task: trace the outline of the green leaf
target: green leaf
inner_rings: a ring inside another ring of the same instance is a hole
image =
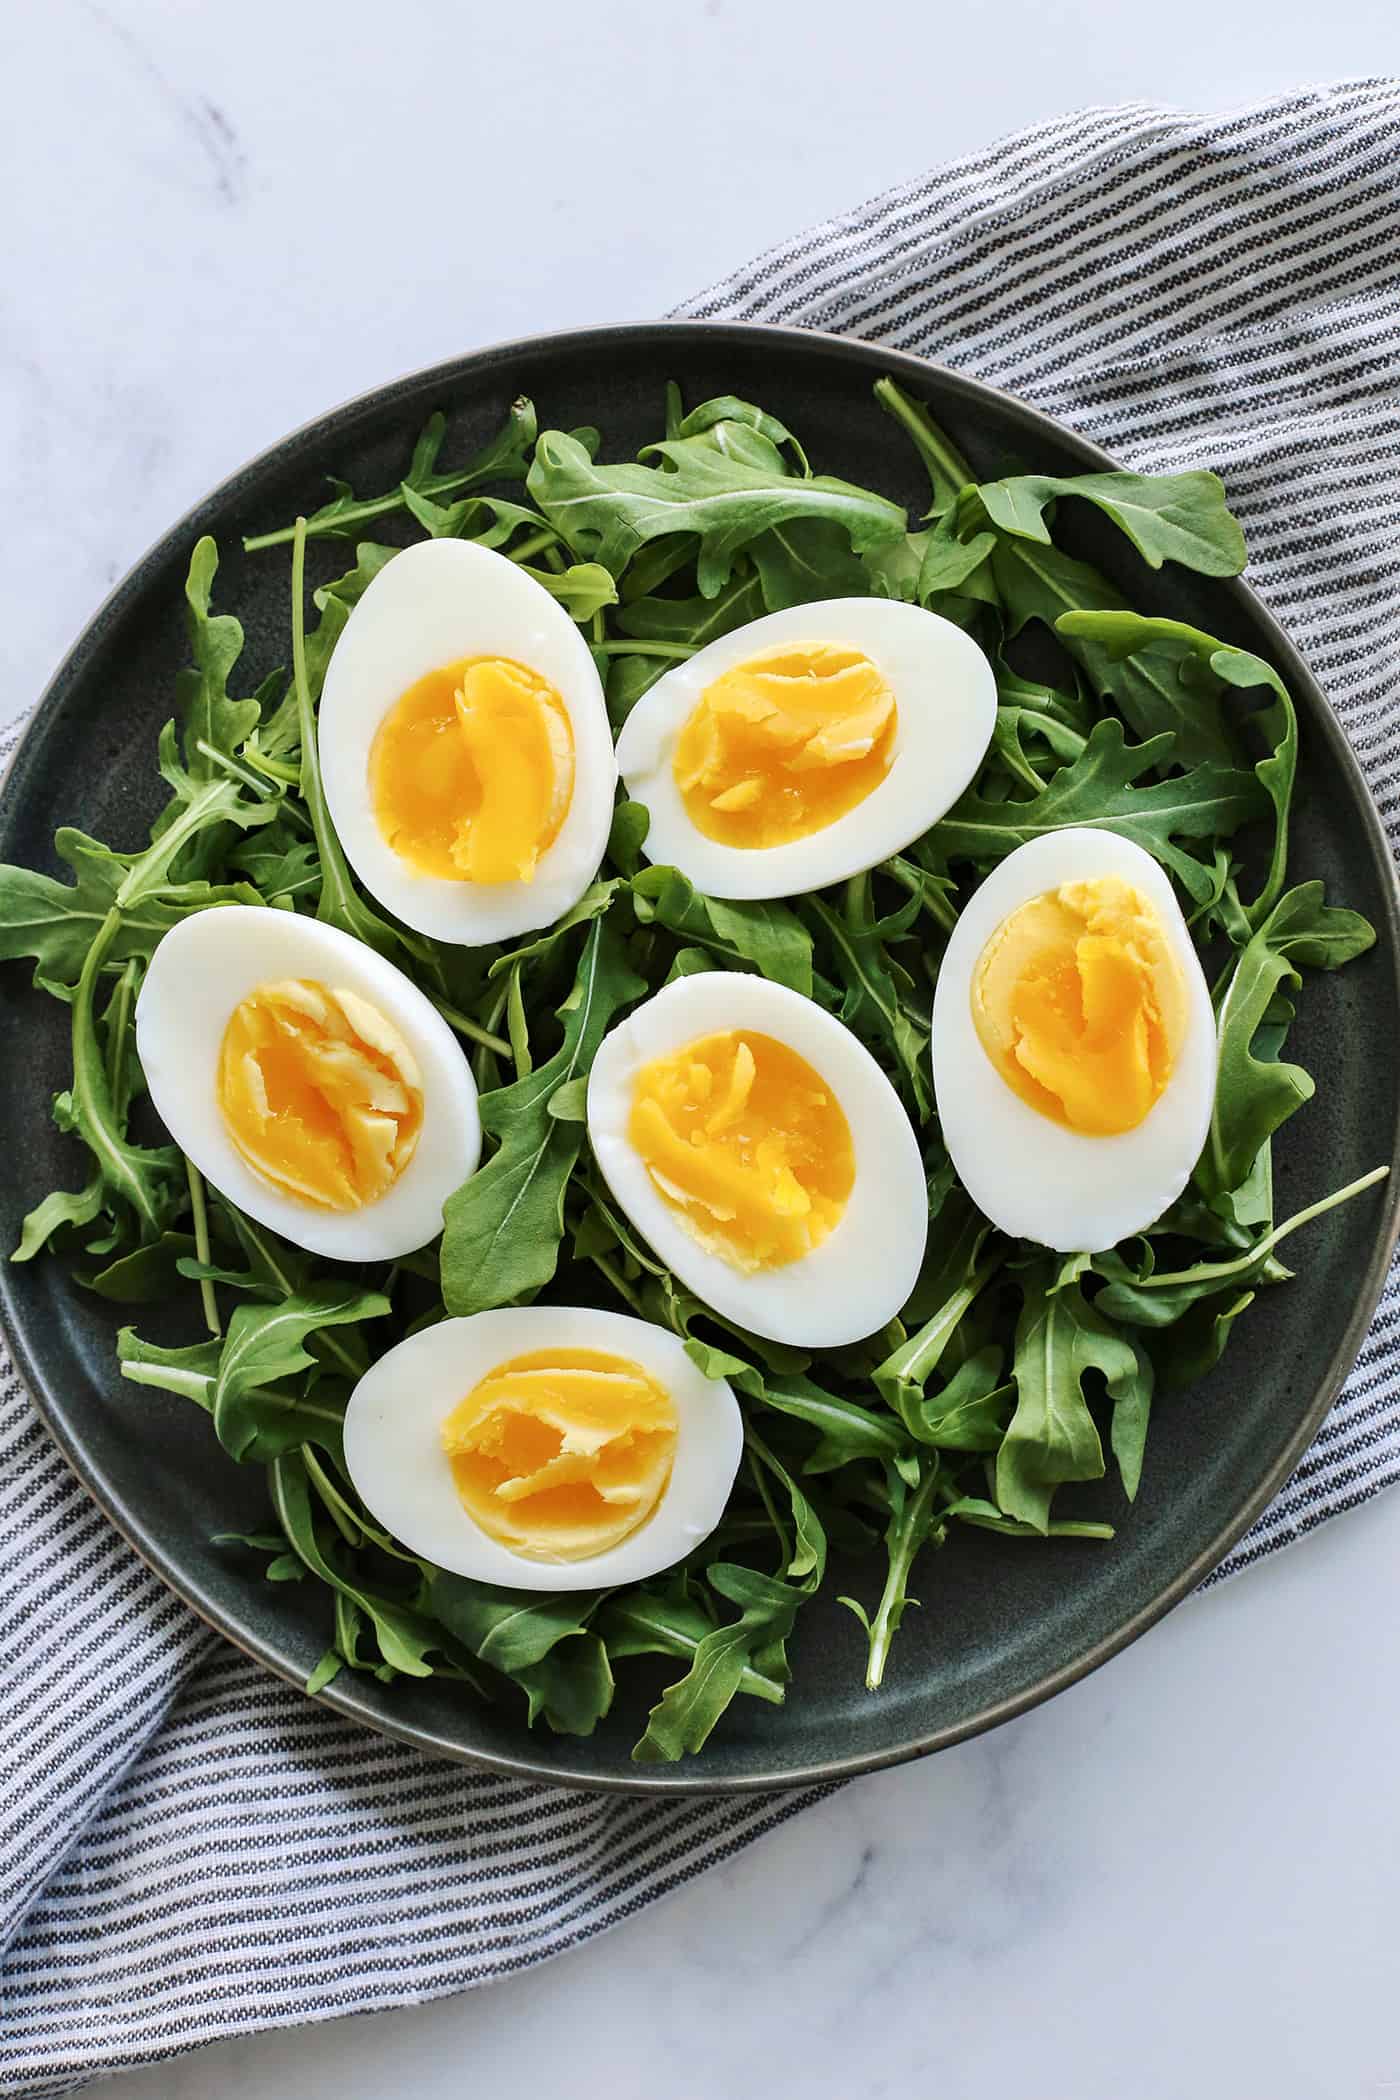
[[[217,1340],[172,1348],[145,1341],[130,1327],[121,1329],[117,1337],[117,1357],[122,1376],[132,1382],[172,1392],[212,1413],[221,1346]]]
[[[233,1314],[220,1358],[212,1405],[216,1434],[234,1459],[268,1458],[293,1444],[330,1439],[330,1449],[337,1446],[342,1410],[318,1397],[268,1398],[265,1388],[315,1366],[317,1360],[306,1346],[309,1337],[331,1327],[381,1317],[390,1311],[389,1299],[347,1280],[310,1286],[276,1304],[240,1304]]]
[[[1371,947],[1375,930],[1358,913],[1326,906],[1322,882],[1311,881],[1286,892],[1237,957],[1219,1004],[1217,1081],[1210,1133],[1193,1179],[1206,1196],[1220,1196],[1241,1186],[1266,1140],[1314,1093],[1314,1080],[1301,1066],[1258,1055],[1255,1047],[1282,988],[1301,985],[1300,965],[1333,969]]]
[[[890,379],[883,378],[875,383],[873,390],[876,403],[903,428],[918,452],[929,477],[931,497],[930,515],[942,514],[956,502],[960,493],[974,478],[966,461],[936,423],[926,405],[916,401]]]
[[[1044,1529],[1005,1516],[991,1503],[977,1497],[961,1496],[945,1506],[943,1513],[945,1519],[958,1521],[1008,1537],[1034,1541],[1046,1538],[1076,1538],[1109,1541],[1115,1536],[1114,1527],[1104,1523],[1076,1520],[1051,1520]]]
[[[925,538],[915,594],[923,602],[941,592],[963,590],[986,561],[996,544],[995,535],[981,531],[965,542],[956,532],[953,513],[949,512]]]
[[[1273,697],[1258,722],[1271,751],[1254,769],[1275,811],[1275,839],[1266,884],[1248,916],[1255,925],[1272,909],[1282,891],[1287,861],[1287,823],[1297,759],[1297,725],[1292,700],[1277,673],[1267,662],[1249,652],[1224,645],[1196,629],[1171,620],[1142,618],[1129,612],[1066,614],[1057,623],[1057,633],[1072,643],[1099,647],[1110,662],[1152,662],[1161,668],[1160,684],[1177,702],[1175,719],[1168,719],[1171,704],[1138,727],[1174,727],[1178,737],[1176,758],[1188,764],[1197,756],[1228,756],[1235,740],[1226,736],[1225,700],[1231,691],[1264,687]]]
[[[890,1513],[884,1540],[888,1572],[873,1619],[855,1600],[845,1596],[839,1600],[852,1610],[865,1628],[868,1642],[867,1689],[877,1689],[883,1681],[891,1647],[907,1608],[919,1601],[910,1595],[908,1585],[915,1561],[925,1546],[942,1544],[943,1528],[936,1498],[943,1474],[937,1456],[921,1456],[914,1478],[908,1479],[892,1468],[886,1478]]]
[[[1239,1295],[1267,1276],[1276,1246],[1298,1230],[1386,1179],[1390,1168],[1381,1165],[1342,1188],[1332,1192],[1261,1235],[1248,1249],[1223,1261],[1202,1260],[1183,1270],[1134,1273],[1118,1250],[1111,1250],[1094,1258],[1094,1265],[1108,1281],[1095,1303],[1103,1318],[1149,1329],[1173,1325],[1202,1300],[1226,1291]]]
[[[344,483],[336,484],[337,494],[306,521],[307,537],[354,537],[371,522],[406,508],[405,489],[409,488],[432,500],[489,482],[522,479],[537,427],[534,407],[524,396],[513,403],[501,428],[462,467],[444,472],[433,471],[445,432],[445,419],[436,412],[420,435],[406,480],[381,496],[358,500]],[[292,541],[296,527],[290,526],[244,539],[245,551],[254,551]]]
[[[699,405],[667,429],[667,436],[683,440],[705,435],[722,450],[729,449],[735,428],[755,430],[775,451],[790,450],[795,470],[804,475],[811,473],[806,455],[796,437],[781,421],[757,406],[732,395],[714,397]]]
[[[910,1002],[913,988],[907,973],[887,954],[874,913],[869,875],[854,878],[846,885],[844,907],[840,915],[818,896],[809,897],[803,909],[825,938],[825,945],[845,993],[838,1013],[842,1021],[876,1049],[884,1050],[894,1062],[901,1088],[919,1120],[927,1121],[932,1105],[928,1025]],[[911,898],[911,920],[922,898]]]
[[[1141,787],[1134,784],[1170,760],[1172,740],[1164,735],[1130,746],[1118,721],[1107,717],[1096,725],[1079,759],[1058,771],[1038,794],[1016,802],[987,801],[975,785],[926,836],[928,851],[943,861],[968,861],[985,868],[1030,839],[1070,825],[1111,830],[1148,849],[1199,900],[1210,893],[1210,871],[1176,844],[1177,840],[1226,837],[1260,812],[1261,797],[1254,773],[1210,762],[1190,772]]]
[[[55,834],[55,852],[74,872],[74,883],[64,883],[24,867],[0,866],[0,961],[28,957],[35,960],[34,982],[44,988],[77,986],[88,951],[145,856],[121,856],[68,826]],[[147,960],[166,931],[193,912],[236,903],[260,902],[256,894],[242,884],[213,886],[200,880],[174,885],[155,885],[121,908],[118,922],[107,931],[103,953],[104,966],[113,966],[134,956]],[[238,807],[237,788],[223,780],[210,788],[204,806],[215,823]]]
[[[696,650],[761,616],[767,610],[758,571],[741,565],[725,587],[713,597],[666,598],[647,595],[623,606],[615,623],[629,637],[686,646]],[[657,662],[657,674],[666,667],[664,659]]]
[[[317,1531],[306,1466],[296,1452],[290,1451],[274,1458],[268,1472],[274,1510],[295,1554],[311,1572],[358,1607],[370,1621],[385,1663],[393,1670],[416,1677],[430,1677],[433,1668],[426,1658],[441,1647],[441,1632],[431,1621],[407,1606],[374,1593],[346,1575],[332,1561]]]
[[[804,1594],[792,1586],[736,1564],[717,1561],[706,1571],[710,1584],[722,1597],[740,1607],[739,1618],[712,1628],[698,1643],[688,1672],[669,1687],[651,1711],[646,1731],[632,1751],[634,1762],[672,1762],[701,1749],[743,1683],[756,1655],[787,1638]]]
[[[701,894],[678,869],[659,865],[644,869],[632,881],[632,894],[638,918],[644,925],[655,920],[686,942],[697,944],[720,956],[728,966],[745,966],[808,997],[812,995],[812,939],[794,912],[780,901],[727,901]]]
[[[591,925],[575,982],[560,1011],[565,1037],[554,1057],[521,1080],[480,1097],[482,1127],[500,1142],[493,1156],[446,1202],[441,1285],[448,1313],[459,1316],[514,1301],[542,1287],[554,1275],[562,1232],[564,1194],[582,1144],[582,1126],[550,1115],[548,1102],[558,1088],[587,1075],[601,1038],[620,1009],[647,990],[629,965],[620,939],[604,918]]]
[[[835,521],[801,519],[763,531],[748,546],[748,556],[759,578],[764,608],[769,612],[834,598],[867,595],[870,588],[869,573],[853,550],[844,524]]]
[[[613,899],[626,885],[621,877],[601,878],[591,884],[573,907],[554,922],[545,932],[534,935],[526,942],[495,957],[487,973],[490,981],[506,976],[523,964],[542,964],[554,955],[570,933],[605,915]],[[621,810],[637,809],[641,805],[623,804]]]
[[[665,441],[654,448],[664,465],[596,467],[581,446],[560,431],[541,433],[526,483],[533,500],[572,549],[619,577],[639,548],[658,536],[693,532],[699,539],[697,579],[701,597],[713,598],[731,576],[737,556],[771,527],[810,517],[840,524],[857,553],[902,536],[907,521],[897,506],[867,491],[828,477],[796,478],[752,466],[686,440]]]
[[[902,1457],[909,1445],[895,1421],[830,1392],[799,1373],[763,1372],[746,1360],[692,1337],[685,1342],[686,1352],[707,1377],[727,1379],[744,1396],[817,1430],[819,1440],[802,1464],[805,1475],[823,1474],[867,1458],[889,1463]]]
[[[188,628],[193,666],[177,675],[176,689],[183,725],[184,764],[192,778],[202,783],[218,776],[217,762],[210,751],[230,756],[258,724],[260,709],[258,700],[231,700],[226,682],[244,647],[241,623],[230,615],[210,615],[211,591],[219,560],[216,544],[207,534],[197,542],[191,557],[185,588]]]
[[[1089,1371],[1101,1373],[1110,1396],[1127,1410],[1125,1422],[1146,1405],[1150,1374],[1145,1357],[1127,1338],[1115,1333],[1084,1297],[1078,1282],[1056,1284],[1054,1265],[1038,1264],[1023,1276],[1024,1301],[1016,1335],[1014,1371],[1018,1403],[996,1461],[996,1497],[1003,1513],[1046,1532],[1053,1493],[1061,1483],[1097,1479],[1105,1472],[1100,1440],[1082,1388]]]
[[[1149,567],[1156,569],[1167,559],[1209,576],[1233,576],[1245,566],[1246,550],[1242,531],[1227,507],[1224,486],[1216,475],[1202,470],[1165,476],[1112,471],[1065,477],[1027,475],[981,484],[976,491],[992,522],[999,530],[1050,546],[1051,537],[1043,515],[1046,505],[1058,499],[1077,498],[1093,504],[1127,536]]]
[[[715,1623],[691,1598],[669,1594],[662,1597],[640,1587],[613,1595],[604,1606],[596,1624],[614,1661],[645,1654],[660,1654],[693,1664],[701,1642],[715,1630]],[[753,1665],[742,1668],[737,1690],[771,1704],[783,1703],[784,1683]]]
[[[134,1303],[166,1302],[176,1294],[181,1278],[178,1261],[194,1256],[194,1238],[188,1233],[167,1231],[156,1241],[140,1247],[109,1263],[99,1271],[81,1278],[85,1285],[99,1295],[117,1302]]]

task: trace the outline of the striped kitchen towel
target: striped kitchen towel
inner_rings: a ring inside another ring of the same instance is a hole
[[[206,1631],[109,1530],[46,1439],[9,1365],[0,1359],[0,1770],[0,2089],[13,2095],[62,2092],[103,2070],[146,2062],[213,2037],[438,1996],[528,1965],[598,1932],[800,1809],[815,1793],[720,1802],[581,1795],[468,1772],[360,1732],[266,1676]],[[1400,721],[1389,713],[1400,645],[1397,452],[1400,448],[1400,84],[1363,81],[1208,120],[1141,106],[1089,112],[1039,128],[795,239],[693,302],[690,315],[818,325],[921,351],[1021,394],[1144,469],[1217,464],[1250,533],[1254,581],[1304,647],[1343,717],[1388,819],[1400,810]],[[1224,1566],[1227,1573],[1385,1485],[1400,1471],[1400,1301],[1392,1284],[1347,1391],[1286,1492]]]

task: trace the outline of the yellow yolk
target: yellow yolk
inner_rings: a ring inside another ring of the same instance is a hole
[[[819,1244],[839,1221],[854,1182],[854,1152],[849,1126],[839,1103],[810,1064],[784,1043],[761,1033],[724,1031],[693,1041],[671,1056],[652,1061],[638,1073],[628,1132],[656,1187],[702,1245],[744,1271],[779,1266],[801,1258]]]
[[[767,652],[725,673],[708,687],[677,737],[672,772],[693,825],[708,838],[740,848],[768,848],[804,838],[827,827],[869,796],[889,771],[897,718],[896,700],[877,667],[860,651],[831,642]]]
[[[396,854],[422,873],[443,879],[492,884],[532,880],[539,859],[557,837],[572,798],[574,770],[573,738],[568,714],[557,690],[527,667],[500,657],[464,661],[429,673],[405,692],[382,721],[369,754],[370,791],[379,830]]]
[[[347,1212],[374,1202],[390,1188],[414,1154],[420,1134],[423,1108],[419,1072],[411,1050],[381,1012],[354,993],[304,979],[265,983],[247,996],[231,1016],[222,1039],[216,1091],[228,1136],[244,1161],[285,1195],[320,1208]]]
[[[636,1362],[604,1351],[555,1349],[517,1356],[489,1372],[443,1422],[441,1436],[462,1504],[485,1532],[518,1554],[543,1561],[587,1559],[617,1544],[645,1523],[667,1488],[679,1433],[676,1411],[669,1393]]]
[[[1148,1115],[1171,1076],[1186,1028],[1186,987],[1161,920],[1149,900],[1118,877],[1101,877],[1062,886],[1023,905],[1002,923],[979,957],[972,985],[972,1017],[985,1051],[1014,1091],[1042,1114],[1083,1134],[1102,1137],[1132,1130]]]

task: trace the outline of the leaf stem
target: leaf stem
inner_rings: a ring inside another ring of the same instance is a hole
[[[945,933],[952,934],[957,922],[957,914],[950,904],[925,882],[921,881],[917,872],[903,863],[897,855],[882,863],[880,870],[902,886],[909,894],[919,896],[923,907]]]
[[[329,1479],[310,1445],[304,1443],[300,1448],[300,1455],[310,1480],[334,1525],[348,1545],[356,1549],[363,1544],[363,1536],[342,1496]]]
[[[644,656],[686,661],[697,652],[693,645],[660,641],[632,640],[597,640],[592,645],[598,653],[611,657]]]
[[[430,990],[426,994],[437,1010],[455,1031],[494,1054],[503,1057],[510,1054],[510,1046],[507,1041],[472,1019]]]
[[[1138,1290],[1154,1290],[1198,1282],[1204,1273],[1222,1282],[1251,1269],[1292,1233],[1386,1178],[1390,1171],[1389,1165],[1380,1165],[1339,1190],[1324,1197],[1275,1227],[1235,1260],[1218,1265],[1198,1264],[1191,1270],[1155,1273],[1134,1286]]]
[[[208,1216],[203,1177],[193,1161],[186,1154],[185,1163],[193,1218],[196,1258],[205,1269],[212,1266]],[[212,1278],[205,1276],[200,1279],[200,1294],[205,1321],[211,1335],[217,1339],[222,1335],[222,1325]]]
[[[870,1628],[866,1686],[873,1691],[881,1685],[892,1641],[907,1601],[906,1587],[911,1568],[927,1532],[930,1508],[941,1472],[937,1458],[930,1461],[917,1489],[891,1521],[889,1533],[889,1568],[881,1599]]]
[[[890,379],[881,379],[875,383],[874,392],[878,404],[905,429],[923,460],[930,479],[933,504],[930,516],[950,508],[963,488],[974,481],[974,473],[968,463],[934,422],[926,407],[908,396]]]
[[[516,547],[507,550],[510,560],[523,563],[536,553],[545,551],[556,543],[558,537],[550,528],[543,528],[530,535]]]

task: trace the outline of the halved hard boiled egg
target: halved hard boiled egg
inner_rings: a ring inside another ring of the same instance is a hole
[[[727,1381],[705,1377],[675,1336],[635,1318],[603,1310],[539,1305],[489,1311],[425,1328],[388,1351],[357,1384],[345,1413],[344,1450],[350,1477],[369,1510],[404,1546],[438,1566],[476,1580],[517,1589],[571,1591],[639,1581],[679,1561],[712,1531],[723,1513],[743,1449],[739,1407]]]
[[[973,1201],[1001,1230],[1063,1252],[1097,1252],[1154,1223],[1185,1188],[1209,1131],[1216,1079],[1216,1032],[1208,987],[1169,878],[1146,850],[1108,830],[1077,828],[1047,834],[1016,849],[984,880],[958,918],[940,967],[933,1012],[932,1057],[938,1111],[952,1163]]]
[[[606,1036],[594,1060],[587,1093],[587,1130],[602,1173],[619,1205],[666,1265],[717,1314],[759,1335],[804,1347],[836,1347],[878,1330],[903,1306],[917,1275],[927,1235],[927,1195],[918,1145],[899,1099],[869,1052],[841,1022],[798,993],[753,975],[712,971],[674,981]]]
[[[443,941],[479,946],[550,924],[575,904],[599,868],[612,816],[616,766],[601,684],[587,645],[575,624],[544,588],[510,559],[470,542],[442,539],[412,545],[377,574],[351,614],[328,666],[319,711],[318,744],[326,800],[346,856],[371,893],[404,923]]]
[[[212,1184],[248,1215],[311,1252],[349,1261],[392,1259],[426,1245],[442,1228],[442,1204],[478,1165],[481,1135],[474,1078],[449,1027],[420,990],[392,963],[337,929],[285,910],[235,906],[201,912],[180,922],[160,940],[142,986],[136,1009],[136,1046],[154,1106],[177,1143]]]
[[[654,863],[676,865],[699,889],[722,899],[761,899],[802,893],[850,877],[899,851],[935,823],[970,783],[988,748],[996,716],[995,678],[982,651],[958,627],[921,607],[889,600],[849,598],[802,605],[766,616],[706,646],[658,680],[636,703],[620,735],[616,756],[629,795],[651,814],[644,851]]]

